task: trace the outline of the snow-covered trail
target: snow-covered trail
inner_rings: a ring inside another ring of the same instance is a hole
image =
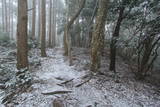
[[[56,51],[50,50],[46,53],[48,53],[48,57],[46,58],[41,58],[41,66],[38,71],[35,71],[34,75],[34,79],[35,83],[30,87],[32,87],[31,91],[29,91],[18,96],[15,103],[20,103],[15,107],[52,107],[52,104],[55,98],[59,98],[63,100],[64,100],[65,106],[66,107],[88,107],[92,106],[101,107],[106,107],[107,103],[105,100],[103,91],[96,89],[87,83],[80,87],[76,88],[75,86],[85,80],[81,80],[82,77],[86,75],[87,71],[79,71],[75,70],[75,66],[69,66],[66,59],[62,54],[63,54],[61,50]],[[46,96],[48,95],[43,95],[42,93],[55,91],[58,90],[70,90],[73,92],[69,94],[59,95],[52,95]],[[71,80],[72,79],[74,80],[72,81],[66,85],[61,86],[57,85],[67,80]],[[101,106],[96,106],[98,104]]]
[[[66,101],[63,101],[67,104],[64,104],[68,107],[70,107],[73,105],[73,107],[79,107],[74,105],[75,99],[70,98],[74,96],[79,98],[84,97],[85,99],[86,95],[84,92],[80,93],[74,87],[74,85],[77,85],[86,72],[85,71],[83,72],[76,71],[74,66],[69,66],[67,62],[68,61],[65,61],[66,58],[61,54],[63,54],[61,49],[58,49],[58,51],[51,50],[47,51],[48,57],[46,58],[41,58],[41,65],[38,71],[34,71],[34,83],[29,91],[18,96],[16,100],[15,99],[15,103],[20,103],[15,107],[48,107],[52,106],[52,103],[55,98],[59,97]],[[59,95],[52,95],[46,96],[48,95],[43,95],[42,93],[55,91],[59,90],[69,90],[74,91],[71,93],[71,97],[69,94]],[[59,84],[68,80],[70,80],[73,79],[72,83],[68,86],[60,86],[57,84]],[[67,98],[68,99],[70,99],[70,100],[73,104],[68,104],[71,102],[67,102]],[[82,95],[77,95],[78,93]]]
[[[133,90],[132,89],[131,87],[127,87],[121,83],[115,83],[112,79],[104,81],[104,83],[97,83],[97,79],[95,78],[91,79],[88,83],[85,84],[80,87],[74,87],[78,84],[83,81],[85,81],[81,78],[89,72],[87,71],[80,71],[76,70],[76,66],[69,66],[66,59],[63,55],[62,56],[63,52],[60,48],[56,50],[49,50],[47,51],[48,57],[46,58],[40,58],[41,60],[41,66],[36,70],[32,73],[34,77],[34,82],[30,89],[28,91],[17,96],[16,100],[13,102],[16,104],[15,107],[53,107],[52,104],[54,100],[55,99],[59,98],[60,99],[65,103],[65,107],[143,107],[141,106],[148,107],[158,107],[160,104],[160,100],[154,100],[154,96],[148,95],[147,94],[149,93],[144,93]],[[55,91],[58,90],[69,90],[73,92],[71,93],[65,94],[47,95],[43,95],[42,93]],[[61,85],[61,87],[59,84],[67,80],[71,80],[72,79],[74,80],[70,82],[65,85]],[[142,87],[140,83],[138,88]],[[134,83],[131,84],[134,86]]]

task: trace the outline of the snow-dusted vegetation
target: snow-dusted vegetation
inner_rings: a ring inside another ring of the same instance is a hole
[[[139,107],[143,106],[148,107],[156,107],[160,106],[160,100],[159,91],[156,86],[153,86],[153,84],[142,81],[137,81],[132,73],[128,71],[127,65],[123,62],[119,62],[120,65],[117,68],[119,71],[117,79],[114,78],[114,73],[107,71],[103,71],[103,70],[107,69],[108,65],[107,64],[109,59],[102,59],[104,65],[101,71],[105,74],[99,74],[91,76],[88,65],[89,61],[88,53],[89,53],[86,49],[82,49],[74,48],[73,52],[75,56],[74,65],[70,67],[66,59],[63,55],[63,50],[60,48],[56,48],[54,49],[48,49],[47,51],[48,57],[44,58],[40,58],[40,51],[34,48],[30,53],[30,60],[31,62],[36,59],[37,64],[31,65],[30,76],[32,79],[31,85],[24,91],[16,93],[16,94],[8,104],[8,106],[25,107],[49,107],[53,106],[54,101],[60,102],[65,107],[89,107],[87,106],[106,107],[110,106],[113,107]],[[16,67],[12,65],[12,68],[7,72],[8,76],[12,76],[5,84],[7,88],[7,86],[16,83],[18,80],[14,77],[16,72]],[[7,49],[2,51],[6,52],[5,53],[9,52],[14,52],[14,49]],[[8,63],[5,65],[10,65],[9,60],[3,59]],[[6,90],[0,90],[6,95]],[[8,56],[9,55],[4,55],[2,59]],[[11,67],[5,67],[6,70]],[[10,70],[12,73],[11,75],[9,72]],[[1,52],[1,56],[4,54]],[[11,63],[15,63],[14,61]]]
[[[0,0],[0,107],[160,107],[160,34],[160,0]]]

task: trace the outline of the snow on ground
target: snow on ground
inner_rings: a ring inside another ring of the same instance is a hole
[[[139,82],[134,83],[134,82],[128,80],[128,81],[120,83],[115,83],[112,77],[100,76],[93,78],[87,83],[79,87],[74,87],[80,82],[85,80],[80,79],[90,71],[84,70],[80,70],[76,69],[77,65],[71,66],[69,66],[67,61],[66,58],[61,54],[63,54],[61,49],[58,49],[52,50],[51,49],[47,51],[48,57],[46,58],[40,58],[41,62],[41,66],[32,73],[34,78],[34,82],[30,89],[26,92],[16,96],[18,97],[16,98],[11,105],[15,104],[13,105],[16,107],[52,107],[52,102],[53,104],[54,99],[59,98],[63,100],[65,104],[66,107],[160,107],[160,96],[156,93],[154,93],[154,90],[149,86],[145,84],[143,84]],[[44,95],[41,93],[55,91],[58,90],[72,90],[72,93],[57,95]],[[67,80],[71,80],[72,79],[74,80],[66,84],[61,86],[57,84],[59,84]],[[82,61],[86,63],[85,59],[81,59]]]
[[[3,102],[1,100],[3,97],[3,92],[4,91],[0,90],[0,102]],[[0,107],[5,107],[4,104],[0,104]]]

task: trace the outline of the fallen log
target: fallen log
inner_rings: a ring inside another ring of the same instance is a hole
[[[73,92],[69,90],[64,90],[62,91],[57,91],[49,92],[45,92],[41,93],[44,95],[48,95],[61,94],[65,94]]]

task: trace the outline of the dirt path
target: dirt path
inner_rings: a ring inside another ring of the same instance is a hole
[[[31,89],[24,93],[17,96],[18,97],[14,100],[15,106],[16,107],[52,107],[52,104],[55,98],[56,100],[57,98],[62,100],[66,107],[141,107],[145,106],[152,107],[156,107],[160,106],[160,97],[156,95],[153,96],[146,92],[143,92],[144,89],[139,89],[142,90],[142,91],[131,89],[131,87],[134,87],[134,84],[137,84],[138,88],[144,88],[142,84],[135,83],[131,83],[132,85],[128,87],[124,85],[122,84],[124,83],[116,83],[112,80],[113,79],[108,77],[104,82],[98,83],[98,79],[94,78],[87,83],[80,87],[75,86],[85,80],[80,79],[87,74],[87,71],[77,71],[75,66],[70,67],[62,54],[61,48],[56,51],[54,50],[50,50],[47,52],[49,57],[45,58],[41,58],[41,65],[38,69],[38,71],[33,72],[34,79],[34,83],[31,87]],[[66,94],[46,95],[41,94],[43,93],[57,91],[64,91],[62,90],[71,91],[73,92],[71,93]],[[58,85],[68,80],[73,80],[64,85]],[[97,77],[100,78],[102,77]]]

